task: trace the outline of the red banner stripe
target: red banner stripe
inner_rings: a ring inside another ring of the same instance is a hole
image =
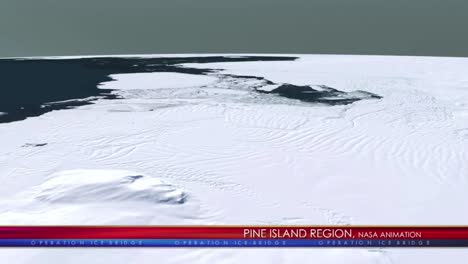
[[[333,226],[329,227],[301,226],[276,227],[250,226],[241,227],[225,226],[130,226],[0,226],[0,239],[118,239],[239,239],[257,239],[261,238],[270,239],[274,238],[289,239],[311,239],[316,238],[329,239],[407,239],[411,238],[428,239],[468,239],[468,227],[387,227]]]

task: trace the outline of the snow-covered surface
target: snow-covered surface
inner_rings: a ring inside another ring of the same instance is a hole
[[[202,75],[185,74],[177,73],[157,72],[159,73],[143,73],[121,74],[109,75],[114,81],[105,82],[99,85],[99,88],[104,89],[152,89],[175,88],[181,88],[203,86],[216,81],[216,78]]]
[[[47,178],[44,183],[19,193],[11,198],[2,200],[1,206],[4,211],[0,216],[0,224],[48,225],[55,224],[92,224],[107,223],[129,221],[145,224],[152,221],[170,224],[181,215],[192,217],[198,214],[197,210],[193,210],[187,193],[180,189],[155,177],[151,177],[133,172],[121,170],[70,170],[56,173]],[[159,212],[156,216],[153,212]]]
[[[0,124],[0,177],[0,224],[254,224],[417,225],[460,225],[468,223],[468,58],[303,55],[297,62],[242,62],[189,65],[193,67],[225,69],[224,73],[259,76],[275,82],[302,85],[326,85],[344,91],[362,90],[383,96],[378,100],[362,100],[349,105],[333,106],[314,105],[276,96],[253,93],[244,87],[260,84],[253,79],[237,84],[225,77],[196,88],[176,84],[177,74],[149,89],[147,75],[137,74],[108,83],[123,88],[118,92],[125,100],[101,100],[94,104],[70,110],[55,111],[19,122]],[[6,249],[0,255],[1,263],[68,263],[173,263],[304,263],[424,263],[466,263],[468,251],[463,249],[214,249]],[[40,147],[21,147],[27,144],[48,143]],[[140,82],[145,88],[137,89]]]

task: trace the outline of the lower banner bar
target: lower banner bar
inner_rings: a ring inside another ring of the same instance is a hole
[[[243,227],[237,226],[0,226],[0,247],[468,247],[468,227],[375,227],[353,226],[267,226],[247,226]]]
[[[222,247],[319,247],[468,247],[468,240],[348,240],[326,239],[289,239],[285,240],[281,239],[218,239],[214,240],[210,239],[143,239],[139,240],[129,239],[103,239],[99,240],[89,239],[81,239],[77,240],[71,239],[0,239],[0,247]]]

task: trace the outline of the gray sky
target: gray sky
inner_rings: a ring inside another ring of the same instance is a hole
[[[181,53],[301,53],[419,55],[442,56],[468,56],[468,1],[462,0],[176,0],[0,0],[0,56],[82,55],[91,54]]]

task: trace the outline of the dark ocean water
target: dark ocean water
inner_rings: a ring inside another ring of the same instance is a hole
[[[122,73],[161,72],[170,72],[203,75],[219,71],[215,69],[200,69],[179,66],[180,64],[189,63],[239,62],[256,61],[291,61],[298,58],[292,57],[256,56],[246,57],[211,56],[209,57],[184,57],[162,58],[108,57],[68,59],[32,59],[22,60],[6,59],[0,60],[0,87],[1,91],[0,104],[0,112],[5,112],[5,115],[0,115],[0,123],[4,123],[22,120],[56,110],[69,108],[93,103],[94,98],[119,99],[117,95],[111,94],[112,90],[101,89],[97,88],[100,83],[113,80],[108,75]],[[344,92],[325,86],[318,90],[308,86],[297,86],[290,84],[280,84],[277,89],[270,91],[252,90],[265,94],[272,94],[311,103],[319,103],[332,105],[341,104],[347,104],[363,99],[358,97],[348,98]],[[260,79],[269,84],[276,84],[262,77],[252,76],[241,76],[229,75],[235,78],[253,78]],[[379,96],[368,93],[366,98],[380,98]]]
[[[0,113],[5,111],[6,115],[0,115],[0,123],[23,120],[28,117],[38,116],[47,112],[92,103],[92,101],[71,101],[55,104],[47,103],[86,98],[97,96],[109,99],[118,99],[115,95],[110,94],[111,90],[97,89],[99,83],[112,80],[108,75],[122,73],[153,72],[168,72],[198,74],[206,74],[212,71],[178,66],[178,64],[185,63],[237,62],[248,61],[277,61],[292,60],[296,58],[290,57],[231,57],[213,56],[211,57],[169,58],[120,58],[116,57],[96,58],[62,59],[52,59],[16,60],[6,59],[0,60],[0,87],[1,91],[0,102]]]

